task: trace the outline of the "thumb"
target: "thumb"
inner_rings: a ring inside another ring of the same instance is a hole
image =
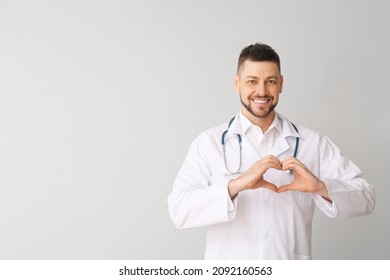
[[[261,183],[261,187],[266,188],[272,191],[277,192],[278,192],[278,189],[275,184],[269,182],[263,179]]]
[[[291,191],[295,189],[295,188],[294,184],[289,184],[281,186],[280,186],[277,191],[277,192],[281,193],[282,192]]]

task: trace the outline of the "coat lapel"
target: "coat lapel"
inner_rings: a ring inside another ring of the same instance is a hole
[[[290,149],[290,146],[285,137],[279,137],[277,141],[271,151],[271,154],[277,157],[283,153]]]
[[[290,121],[289,121],[285,118],[279,114],[276,116],[278,116],[281,126],[281,130],[280,132],[281,134],[271,151],[271,154],[277,157],[289,150],[290,150],[294,151],[296,143],[297,137],[300,137],[299,133],[295,130]]]

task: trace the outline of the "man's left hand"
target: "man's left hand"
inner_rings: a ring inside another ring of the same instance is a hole
[[[317,178],[307,167],[294,157],[286,157],[282,162],[282,170],[286,171],[289,169],[293,170],[293,174],[294,178],[292,183],[278,187],[278,192],[282,192],[289,191],[293,190],[303,192],[308,192],[318,194],[331,202],[328,191],[324,182]]]

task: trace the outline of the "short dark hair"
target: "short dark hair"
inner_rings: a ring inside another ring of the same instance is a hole
[[[255,43],[244,48],[241,52],[238,60],[237,71],[238,74],[243,65],[246,60],[253,61],[266,61],[275,62],[277,65],[279,69],[279,73],[281,72],[280,59],[278,55],[275,51],[274,49],[267,45],[262,43]]]

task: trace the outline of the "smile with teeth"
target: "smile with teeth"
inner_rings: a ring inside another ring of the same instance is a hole
[[[271,98],[255,98],[251,100],[256,104],[262,106],[260,105],[264,105],[271,101]]]
[[[270,100],[268,99],[253,99],[254,102],[258,104],[261,104],[266,103]]]

